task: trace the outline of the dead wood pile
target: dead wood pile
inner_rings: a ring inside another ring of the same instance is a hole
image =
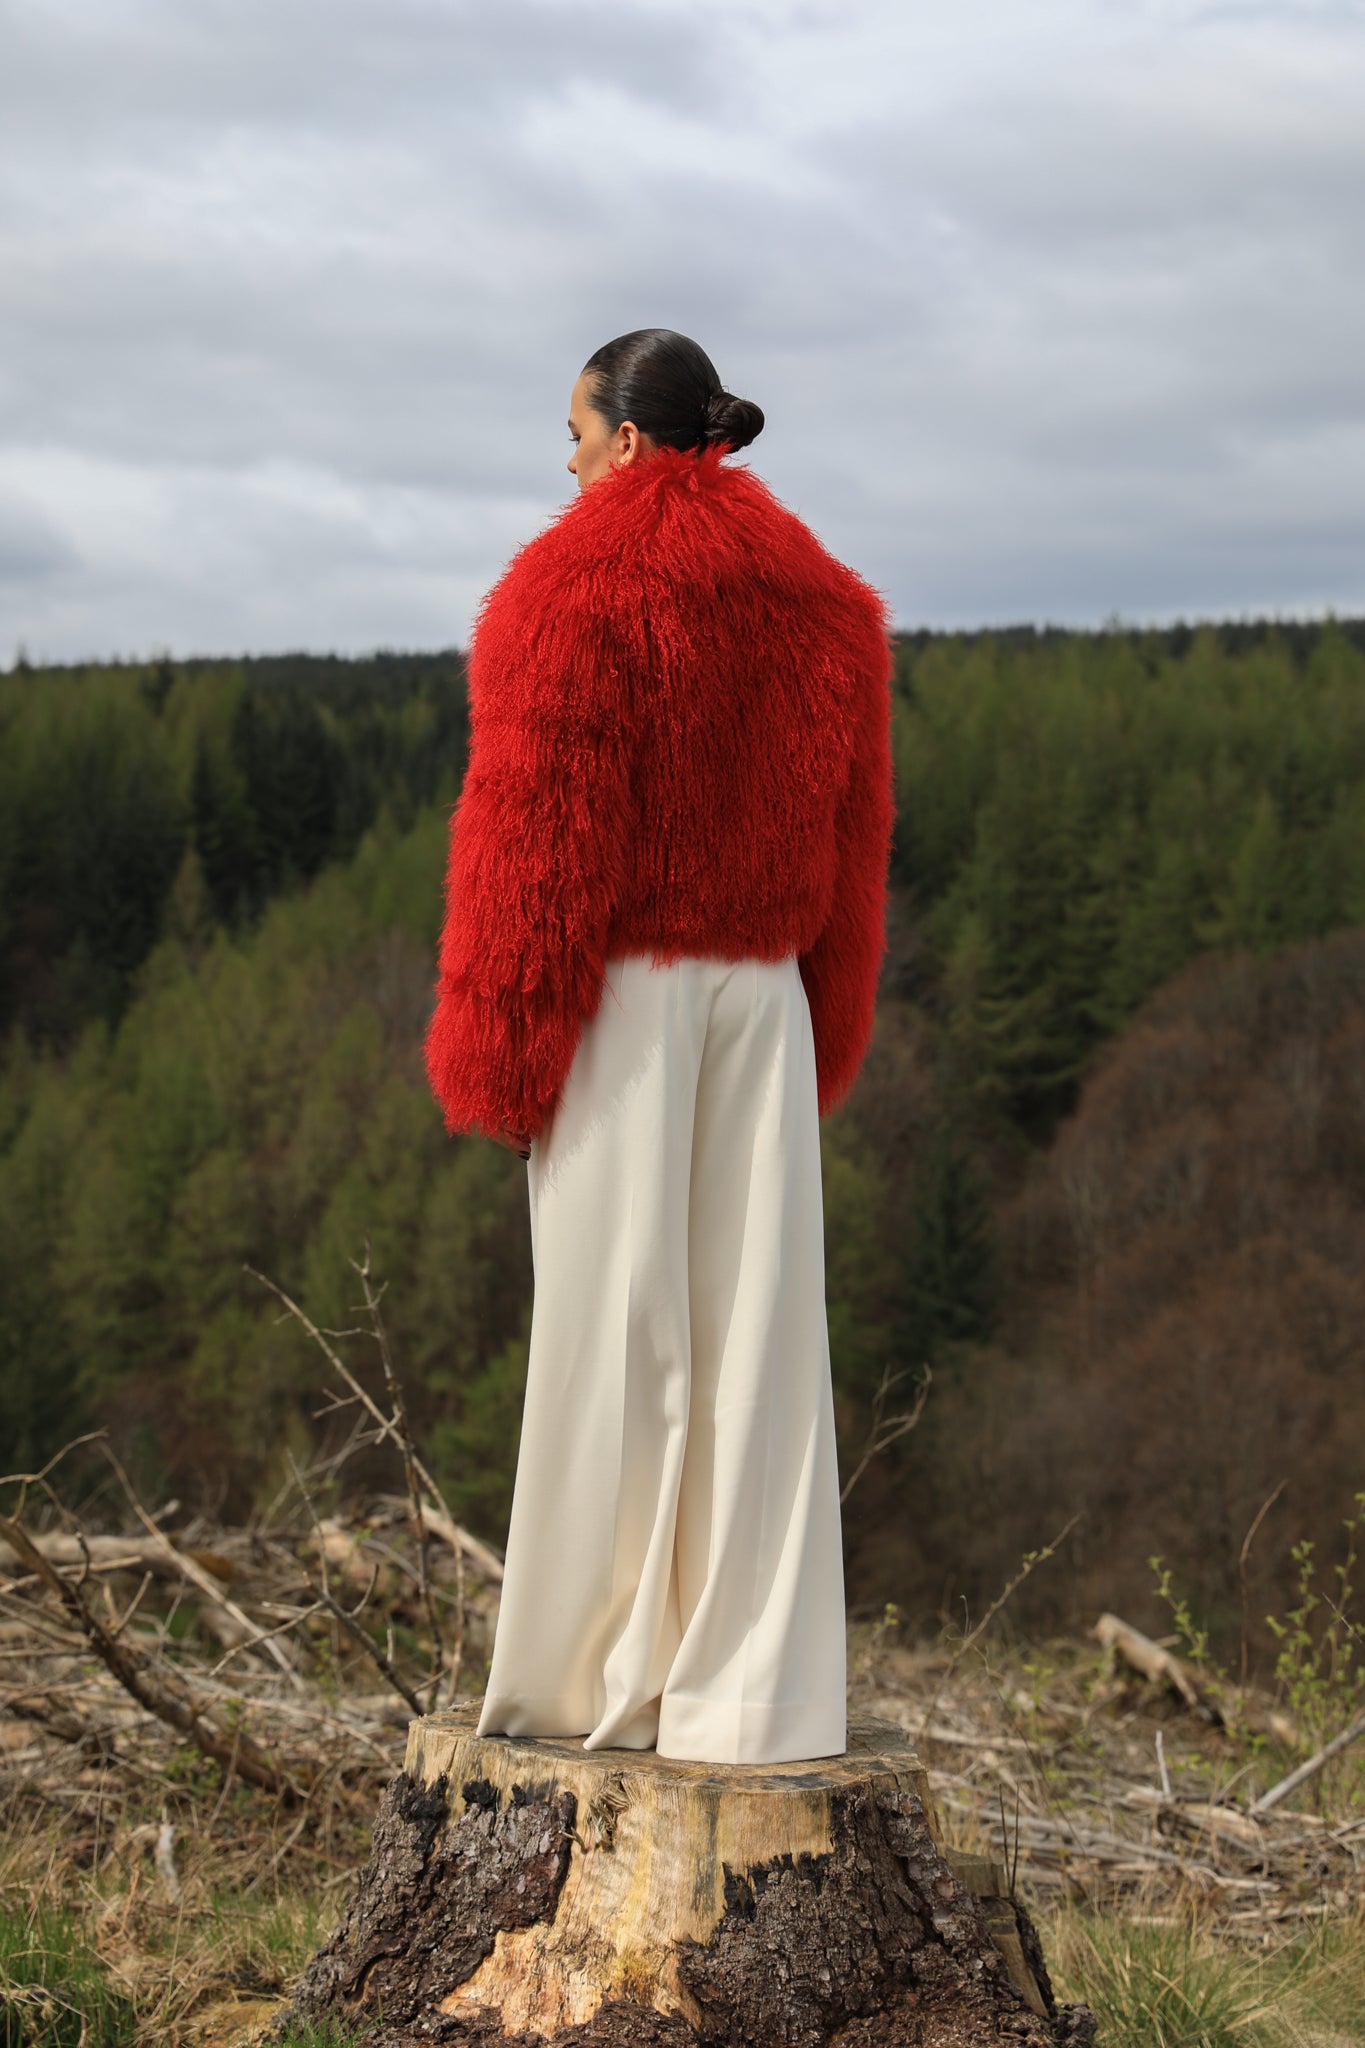
[[[1262,1695],[1243,1694],[1233,1716],[1209,1711],[1210,1688],[1201,1673],[1142,1668],[1122,1657],[1099,1659],[1081,1643],[1054,1646],[1047,1654],[961,1660],[946,1650],[908,1651],[875,1634],[851,1655],[851,1698],[862,1710],[900,1721],[929,1769],[936,1803],[949,1839],[999,1858],[1037,1905],[1070,1902],[1161,1920],[1197,1917],[1256,1944],[1287,1928],[1350,1915],[1365,1890],[1365,1786],[1342,1738],[1314,1752]],[[1365,1733],[1365,1719],[1354,1719],[1342,1732],[1350,1741]],[[1095,1631],[1106,1649],[1116,1642],[1113,1629]],[[1344,1775],[1334,1780],[1324,1767],[1334,1762]]]
[[[393,1775],[412,1713],[454,1700],[468,1666],[481,1675],[491,1638],[500,1574],[499,1558],[437,1509],[424,1518],[428,1555],[419,1561],[408,1501],[381,1497],[332,1516],[295,1516],[292,1528],[225,1529],[191,1521],[184,1529],[88,1534],[76,1527],[34,1528],[35,1515],[0,1517],[0,1812],[10,1830],[58,1828],[77,1860],[99,1863],[132,1850],[157,1860],[164,1886],[174,1888],[177,1833],[196,1830],[205,1800],[222,1815],[243,1785],[265,1800],[255,1821],[256,1844],[268,1832],[285,1861],[295,1846],[347,1875],[383,1784]],[[146,1817],[158,1796],[169,1816],[163,1831]],[[437,1616],[437,1655],[426,1622]]]

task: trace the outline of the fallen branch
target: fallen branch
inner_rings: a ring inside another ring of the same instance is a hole
[[[263,1631],[252,1637],[230,1646],[208,1674],[211,1679],[216,1679],[231,1661],[244,1651],[255,1648],[272,1637],[288,1634],[320,1610],[320,1603],[309,1607],[291,1611],[288,1618],[271,1630]]]
[[[144,1710],[178,1731],[206,1756],[226,1769],[234,1765],[246,1780],[278,1795],[285,1787],[297,1793],[300,1788],[239,1730],[227,1735],[206,1717],[204,1708],[183,1690],[178,1679],[173,1687],[152,1672],[148,1662],[109,1632],[89,1608],[81,1584],[68,1580],[36,1547],[18,1520],[0,1516],[0,1537],[56,1597],[110,1673]]]
[[[191,1556],[198,1567],[226,1580],[232,1568],[212,1552],[182,1553],[158,1533],[157,1538],[114,1535],[91,1535],[83,1537],[62,1532],[48,1532],[31,1536],[32,1545],[57,1568],[104,1574],[122,1571],[149,1571],[162,1580],[183,1580],[182,1560]]]
[[[119,1460],[107,1443],[101,1443],[101,1449],[116,1475],[134,1513],[142,1523],[153,1543],[159,1545],[164,1556],[175,1563],[184,1577],[212,1603],[226,1613],[244,1633],[244,1639],[257,1638],[259,1631],[247,1614],[224,1591],[213,1575],[198,1563],[191,1554],[178,1550],[160,1530],[139,1499]],[[303,1682],[280,1641],[273,1634],[260,1637],[260,1644],[297,1691],[304,1691]]]
[[[1199,1675],[1188,1665],[1138,1630],[1111,1613],[1104,1612],[1090,1631],[1106,1650],[1115,1653],[1152,1683],[1171,1687],[1191,1710],[1207,1721],[1221,1725],[1224,1717]]]
[[[1319,1772],[1333,1758],[1365,1734],[1365,1711],[1362,1711],[1348,1727],[1251,1805],[1249,1813],[1259,1815],[1269,1811]]]

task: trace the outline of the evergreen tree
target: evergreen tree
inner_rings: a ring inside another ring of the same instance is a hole
[[[202,731],[196,743],[191,788],[192,841],[216,917],[224,924],[234,924],[248,914],[254,902],[254,881],[259,869],[253,821],[244,780],[229,757]]]
[[[993,1300],[992,1260],[988,1206],[983,1184],[969,1152],[950,1120],[939,1123],[915,1178],[911,1211],[902,1354],[913,1366],[934,1363],[947,1346],[984,1340],[989,1335]]]
[[[317,1361],[240,1268],[249,1259],[338,1324],[354,1321],[350,1258],[370,1238],[417,1420],[461,1499],[496,1517],[509,1489],[530,1284],[523,1176],[494,1148],[446,1139],[422,1072],[448,822],[468,731],[459,663],[438,655],[120,666],[0,675],[0,1423],[32,1463],[85,1413],[169,1472],[228,1470],[245,1493],[313,1433]],[[982,1341],[992,1322],[992,1260],[974,1151],[985,1135],[1001,1157],[1047,1144],[1105,1037],[1203,950],[1273,948],[1365,919],[1365,628],[916,636],[897,648],[894,712],[899,790],[895,876],[902,971],[881,1019],[914,1017],[914,1054],[872,1063],[871,1089],[823,1127],[831,1343],[841,1428],[861,1438],[882,1371]],[[927,1141],[933,1070],[958,1113]],[[1350,1056],[1343,1051],[1333,1125],[1351,1124]]]

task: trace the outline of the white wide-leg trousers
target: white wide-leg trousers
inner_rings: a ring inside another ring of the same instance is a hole
[[[586,1030],[552,1124],[533,1145],[529,1169],[535,1290],[525,1410],[494,1655],[478,1732],[531,1736],[586,1735],[586,1747],[650,1748],[676,1759],[758,1763],[837,1754],[845,1748],[845,1638],[840,1518],[826,1316],[816,1079],[810,1015],[797,964],[686,958],[665,967],[636,955],[609,962],[602,1004]]]

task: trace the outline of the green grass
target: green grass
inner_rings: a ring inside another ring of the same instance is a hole
[[[281,2048],[364,2048],[368,2037],[365,2033],[343,2028],[331,2021],[320,2023],[311,2022],[291,2025],[280,2037]]]
[[[1148,1924],[1126,1918],[1071,1913],[1044,1928],[1044,1940],[1053,1972],[1068,1998],[1084,1999],[1095,2010],[1101,2048],[1360,2048],[1365,2042],[1365,1947],[1359,1926],[1342,1926],[1251,1954],[1196,1928]]]
[[[23,1908],[0,1907],[0,2048],[122,2048],[133,2039],[135,2016],[130,2003],[111,1988],[104,1968],[86,1940],[77,1917],[64,1907],[36,1899]]]
[[[228,1990],[283,1999],[327,1928],[328,1910],[318,1899],[295,1893],[264,1899],[221,1890],[188,1914],[120,1930],[113,1940],[120,1952],[136,1959],[153,1931],[160,1969],[137,1969],[127,1991],[115,1989],[106,1961],[94,1950],[83,1907],[38,1890],[22,1898],[13,1885],[0,1900],[0,2048],[145,2048],[149,2042],[179,2043],[193,2035],[192,2014]],[[363,2032],[321,2025],[297,2028],[285,2038],[295,2048],[362,2048]]]
[[[336,1911],[335,1901],[329,1908],[321,1899],[297,1892],[263,1897],[222,1888],[211,1894],[212,1927],[200,1933],[196,1946],[202,1965],[238,1982],[250,1977],[266,1986],[287,1985],[300,1973],[329,1930]]]

